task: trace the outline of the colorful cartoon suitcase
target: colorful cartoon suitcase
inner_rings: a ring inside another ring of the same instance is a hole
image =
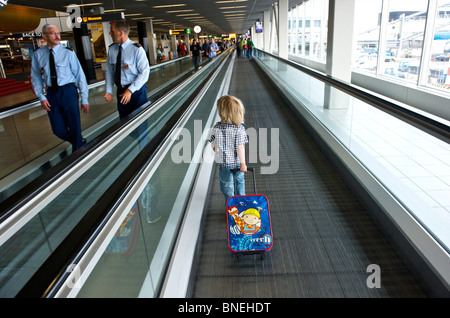
[[[272,248],[273,240],[271,220],[268,200],[266,196],[260,194],[256,194],[256,188],[255,177],[253,168],[247,168],[252,172],[254,188],[254,195],[234,196],[228,198],[226,205],[228,236],[228,242],[230,251],[237,256],[237,259],[240,260],[242,254],[260,254],[263,260],[266,253]]]

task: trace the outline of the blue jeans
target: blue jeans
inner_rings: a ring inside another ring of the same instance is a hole
[[[252,59],[252,57],[253,49],[248,49],[247,52],[249,60],[250,59]]]
[[[230,197],[235,195],[233,173],[230,168],[225,168],[220,166],[219,170],[219,174],[220,188],[226,200]],[[236,195],[245,195],[245,184],[244,173],[240,171],[235,173],[236,181]]]
[[[200,62],[200,58],[199,54],[198,56],[193,55],[193,61],[195,70],[198,70]]]

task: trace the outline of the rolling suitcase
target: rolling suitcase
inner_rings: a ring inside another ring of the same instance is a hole
[[[254,195],[235,196],[229,197],[226,204],[228,240],[229,250],[240,260],[242,254],[260,254],[263,260],[266,253],[272,248],[273,240],[269,204],[267,197],[256,192],[255,173],[252,167],[247,170],[252,172],[254,188]],[[240,170],[234,169],[233,174]]]

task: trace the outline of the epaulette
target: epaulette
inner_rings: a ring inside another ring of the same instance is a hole
[[[68,47],[64,47],[67,49],[71,51],[72,51],[74,50]]]
[[[142,47],[139,43],[134,42],[134,45],[139,48]]]

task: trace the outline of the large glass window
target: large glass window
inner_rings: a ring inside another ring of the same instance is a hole
[[[355,27],[356,45],[353,56],[353,69],[374,73],[379,76],[397,80],[406,84],[425,85],[446,92],[450,92],[450,0],[367,0],[365,1],[357,1],[355,5]],[[428,12],[429,8],[434,12]]]
[[[431,48],[431,55],[428,73],[428,85],[429,85],[435,88],[448,90],[450,87],[450,63],[449,59],[450,55],[450,0],[439,0],[438,2],[434,24],[433,38]]]
[[[382,0],[367,0],[363,1],[356,1],[355,6],[355,26],[356,48],[355,52],[353,55],[353,64],[355,68],[375,73],[377,65],[378,49],[380,30],[380,22],[381,16]]]
[[[289,32],[289,53],[298,56],[322,62],[326,62],[326,50],[328,19],[328,0],[312,0],[308,1],[305,1],[292,8],[289,13],[289,19],[290,23]]]
[[[411,0],[407,1],[401,0],[390,0],[388,9],[389,19],[386,30],[385,40],[384,38],[385,51],[384,55],[379,60],[380,63],[378,73],[398,78],[407,81],[417,83],[423,44],[428,2],[428,0]]]

